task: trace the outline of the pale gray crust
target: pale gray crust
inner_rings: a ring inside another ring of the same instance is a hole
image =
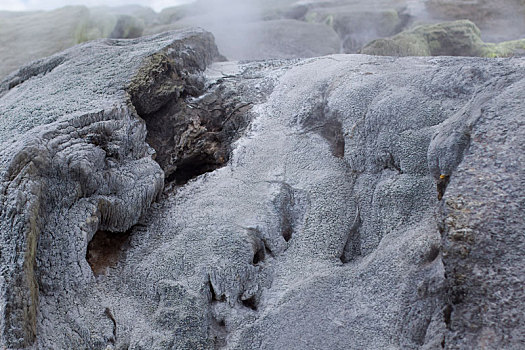
[[[302,60],[210,63],[220,57],[209,34],[196,29],[127,41],[100,41],[76,47],[26,68],[1,83],[0,102],[0,177],[0,276],[0,345],[10,349],[435,349],[521,349],[524,343],[524,213],[523,174],[525,59],[490,60],[473,58],[401,58],[340,55]],[[98,231],[128,233],[117,263],[95,277],[85,257],[88,243]],[[191,163],[195,150],[214,159],[227,154],[227,159],[177,185],[163,176]],[[186,138],[190,147],[165,147],[164,133],[148,133],[148,117],[180,123],[168,137]],[[225,119],[234,111],[233,124],[226,126],[222,143],[210,143],[211,124]],[[157,164],[153,147],[175,158]],[[449,179],[441,187],[442,200],[438,200],[438,185],[442,175]],[[225,113],[212,113],[214,106]]]

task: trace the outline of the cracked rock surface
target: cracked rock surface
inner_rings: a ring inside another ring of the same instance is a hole
[[[341,55],[299,60],[276,60],[241,63],[222,61],[210,35],[197,29],[126,41],[108,40],[85,44],[27,66],[0,83],[0,243],[0,345],[10,349],[434,349],[522,348],[525,321],[523,187],[525,59],[487,60],[472,58],[399,58]]]

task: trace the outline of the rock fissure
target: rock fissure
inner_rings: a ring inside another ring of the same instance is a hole
[[[240,100],[235,90],[223,84],[206,88],[203,83],[202,70],[197,69],[187,74],[174,74],[183,68],[174,69],[176,60],[163,55],[160,59],[153,59],[144,66],[142,76],[154,76],[163,78],[148,79],[146,85],[138,77],[136,83],[129,88],[132,103],[136,106],[137,113],[145,120],[148,132],[146,140],[156,151],[155,159],[165,172],[166,183],[173,182],[177,185],[183,185],[193,178],[216,169],[225,165],[229,158],[232,144],[246,127],[249,121],[249,110],[253,104]],[[188,76],[182,80],[179,75]]]

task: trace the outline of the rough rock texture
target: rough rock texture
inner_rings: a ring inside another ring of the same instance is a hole
[[[87,245],[97,230],[124,232],[134,225],[163,188],[164,173],[152,157],[154,150],[145,142],[146,124],[139,117],[126,90],[149,56],[162,54],[171,61],[178,74],[181,91],[200,79],[199,75],[218,53],[210,34],[190,31],[169,35],[162,35],[140,44],[134,41],[100,41],[78,47],[28,66],[10,76],[0,84],[1,141],[3,146],[0,154],[1,174],[0,220],[1,243],[1,323],[0,328],[2,343],[9,348],[21,348],[34,343],[36,335],[40,333],[39,344],[56,348],[102,347],[107,341],[103,314],[85,319],[82,311],[71,308],[81,294],[98,299],[101,295],[91,290],[95,280],[85,258]],[[51,328],[64,330],[62,334],[52,334]]]
[[[390,38],[380,39],[371,42],[362,49],[360,53],[373,55],[396,56],[461,56],[498,57],[521,56],[525,56],[525,39],[505,42],[497,44],[485,43],[481,40],[481,33],[474,23],[467,20],[447,22],[431,25],[426,25],[418,26],[410,30],[405,31]]]
[[[520,349],[524,344],[524,188],[523,184],[525,63],[524,59],[490,60],[475,58],[402,58],[338,55],[303,60],[209,63],[220,57],[208,33],[188,31],[129,41],[100,41],[80,46],[20,70],[0,84],[1,169],[0,214],[1,303],[0,344],[6,348],[101,349],[371,349]],[[184,182],[163,173],[184,174]]]

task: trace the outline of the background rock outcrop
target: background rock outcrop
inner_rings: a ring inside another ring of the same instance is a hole
[[[187,30],[131,40],[103,40],[86,43],[24,67],[0,82],[0,179],[0,313],[0,344],[6,348],[183,349],[354,349],[519,348],[523,342],[524,302],[523,287],[523,164],[525,67],[523,59],[435,58],[399,58],[358,55],[333,55],[320,58],[224,63],[208,32]]]
[[[525,39],[503,42],[498,44],[488,43],[484,43],[481,39],[481,33],[474,23],[467,20],[447,22],[432,25],[418,26],[410,30],[407,30],[390,38],[380,39],[375,40],[366,45],[360,52],[364,54],[390,56],[473,56],[494,58],[495,57],[525,56]]]
[[[42,58],[82,42],[103,38],[131,38],[196,26],[212,32],[221,53],[230,60],[248,60],[315,57],[339,53],[357,53],[375,39],[386,39],[373,43],[374,49],[365,50],[370,54],[396,55],[445,54],[494,57],[523,56],[525,35],[525,5],[522,0],[489,1],[485,0],[317,0],[302,1],[290,0],[199,0],[182,5],[165,8],[158,13],[144,6],[92,7],[73,6],[47,12],[0,12],[0,78],[31,61]],[[439,45],[439,50],[424,42],[430,35]],[[469,20],[472,24],[447,23],[456,20]]]

